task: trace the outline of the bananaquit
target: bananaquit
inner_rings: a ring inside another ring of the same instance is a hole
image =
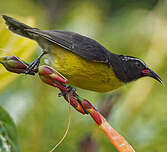
[[[135,57],[116,54],[110,52],[100,44],[96,41],[87,37],[73,32],[65,31],[40,30],[36,28],[33,28],[3,14],[3,18],[11,31],[22,36],[29,38],[36,41],[41,47],[45,51],[34,63],[39,65],[39,60],[42,55],[46,53],[48,54],[50,64],[61,74],[68,79],[69,83],[80,88],[91,90],[99,92],[107,92],[118,88],[124,84],[138,79],[142,77],[148,76],[153,78],[162,83],[162,81],[160,77],[150,69],[147,66],[143,61]]]

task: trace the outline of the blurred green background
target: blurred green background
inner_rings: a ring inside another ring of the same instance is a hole
[[[95,39],[111,51],[115,53],[129,55],[138,57],[142,59],[161,76],[165,85],[167,82],[167,5],[167,0],[98,0],[16,0],[1,0],[0,5],[0,14],[4,14],[12,16],[30,25],[43,29],[67,30],[79,33]],[[16,124],[20,151],[25,152],[47,152],[60,140],[64,133],[67,126],[68,118],[68,105],[63,99],[57,96],[58,92],[56,89],[42,83],[38,76],[29,76],[12,74],[8,72],[0,65],[0,105],[8,111]],[[167,87],[163,86],[149,78],[144,78],[133,82],[115,91],[104,94],[78,89],[79,94],[83,97],[89,99],[97,107],[102,107],[105,100],[112,94],[115,96],[112,100],[107,102],[112,102],[111,111],[107,118],[109,122],[120,134],[124,136],[137,152],[167,152]],[[103,152],[116,151],[107,138],[97,127],[89,116],[83,116],[72,108],[72,118],[70,130],[65,140],[56,150],[58,152],[89,152],[85,147],[90,147],[91,152]],[[40,48],[32,41],[18,36],[8,32],[1,18],[0,20],[0,54],[4,54],[4,49],[10,51],[19,57],[29,62],[33,61],[40,53]]]

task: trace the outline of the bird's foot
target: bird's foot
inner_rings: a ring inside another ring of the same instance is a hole
[[[64,96],[68,93],[71,92],[71,94],[74,94],[76,90],[77,89],[75,89],[71,86],[69,85],[64,86],[66,87],[66,90],[59,93],[58,95],[59,97]]]
[[[47,51],[44,50],[39,57],[32,62],[27,68],[25,72],[25,74],[29,74],[33,72],[31,71],[34,71],[34,73],[38,73],[38,69],[40,62],[41,58],[46,54],[47,54]]]
[[[59,96],[63,96],[75,109],[84,114],[88,114],[87,110],[86,109],[83,105],[84,103],[86,106],[89,104],[85,104],[87,101],[78,96],[75,89],[72,86],[68,85],[67,84],[67,79],[66,79],[60,75],[55,70],[48,66],[40,66],[39,69],[39,75],[42,81],[52,86],[56,87],[60,89],[61,93],[59,93]]]

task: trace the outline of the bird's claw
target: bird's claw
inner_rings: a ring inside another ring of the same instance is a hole
[[[40,56],[31,63],[27,68],[25,72],[25,74],[30,74],[33,70],[34,73],[38,73],[38,69],[40,62],[41,58],[46,54],[47,54],[47,51],[45,50],[44,49]]]
[[[33,72],[35,73],[33,74],[38,73],[38,69],[40,61],[40,59],[36,59],[33,63],[29,65],[25,71],[25,74],[29,74]]]
[[[63,91],[58,94],[59,97],[64,96],[66,96],[67,93],[73,94],[75,93],[76,95],[75,91],[76,93],[76,89],[69,85],[67,86],[66,87],[66,91]],[[72,93],[70,93],[70,92],[71,92]]]

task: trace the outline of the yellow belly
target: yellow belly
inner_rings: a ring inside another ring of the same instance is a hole
[[[64,76],[68,79],[69,84],[85,89],[100,92],[107,92],[116,89],[122,85],[122,81],[121,83],[119,79],[117,79],[113,71],[111,66],[109,67],[106,65],[102,63],[95,62],[86,60],[73,53],[58,46],[54,46],[56,47],[50,49],[50,53],[51,63],[53,67],[54,68]]]

